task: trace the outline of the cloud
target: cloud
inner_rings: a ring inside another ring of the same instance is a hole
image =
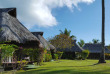
[[[29,28],[27,29],[31,28],[36,25],[43,27],[45,27],[54,26],[58,24],[57,20],[56,19],[52,14],[52,9],[55,8],[61,8],[65,6],[68,7],[72,12],[74,8],[74,7],[78,7],[78,3],[85,3],[89,4],[94,2],[96,0],[1,0],[0,3],[0,7],[7,7],[5,8],[10,7],[16,7],[17,9],[18,19],[27,27]]]

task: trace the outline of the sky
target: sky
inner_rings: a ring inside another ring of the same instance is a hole
[[[26,27],[32,32],[43,31],[44,33],[43,37],[47,39],[50,37],[54,37],[54,36],[59,34],[61,32],[58,30],[62,30],[62,31],[66,28],[69,30],[71,30],[71,35],[75,35],[77,37],[77,41],[80,41],[78,40],[82,39],[87,43],[92,41],[92,39],[99,39],[101,42],[101,31],[102,19],[101,0],[28,0],[30,1],[24,0],[0,0],[0,8],[5,8],[16,7],[17,9],[17,17],[22,24]],[[105,22],[105,44],[108,45],[110,44],[110,0],[105,0],[105,9],[106,13]]]

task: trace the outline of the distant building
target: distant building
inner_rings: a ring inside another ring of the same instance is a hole
[[[77,45],[76,40],[73,41],[73,46],[71,48],[61,49],[57,49],[57,51],[61,51],[65,53],[62,55],[63,60],[64,59],[69,58],[72,59],[70,58],[75,58],[76,57],[75,52],[82,52],[83,51],[83,47],[82,49],[81,47]]]
[[[100,54],[102,49],[102,45],[98,43],[99,44],[86,43],[83,47],[84,50],[89,50],[90,53],[88,58],[91,59],[99,59],[100,58]],[[110,53],[110,49],[109,51],[107,47],[105,47],[105,53]]]

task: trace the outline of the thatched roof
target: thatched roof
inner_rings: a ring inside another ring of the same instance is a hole
[[[30,32],[37,37],[45,49],[46,48],[48,50],[55,50],[55,47],[52,45],[46,40],[45,39],[43,36],[43,32]]]
[[[39,43],[39,42],[38,38],[33,35],[25,26],[24,28],[24,24],[23,26],[16,17],[16,8],[4,8],[0,9],[0,41],[14,41],[20,43],[24,43],[30,41],[28,42],[32,41],[37,42]]]
[[[56,50],[67,52],[82,52],[83,50],[84,49],[80,47],[76,44],[76,40],[74,40],[73,45],[75,45],[70,48],[62,49],[58,49]]]
[[[102,47],[102,45],[101,44],[97,44],[87,43],[83,46],[83,49],[85,49],[89,50],[90,53],[101,53]],[[110,50],[107,49],[107,47],[105,47],[105,53],[110,53]]]

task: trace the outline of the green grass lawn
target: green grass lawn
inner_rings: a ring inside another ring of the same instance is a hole
[[[61,60],[59,61],[49,62],[45,62],[42,66],[35,68],[37,69],[32,69],[24,71],[17,71],[17,74],[103,74],[107,73],[110,74],[110,60],[105,61],[108,63],[104,64],[97,64],[98,60]]]

